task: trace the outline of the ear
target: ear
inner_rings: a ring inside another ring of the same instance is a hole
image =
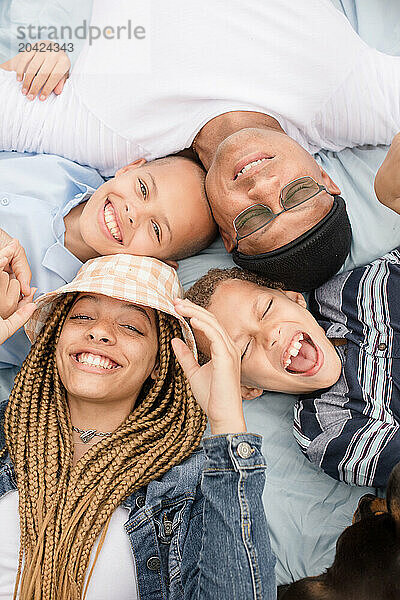
[[[326,172],[320,165],[319,168],[321,175],[323,185],[327,188],[329,192],[335,195],[339,195],[341,194],[341,190],[339,188],[333,181]]]
[[[223,229],[219,228],[219,231],[223,241],[225,248],[229,254],[230,253],[231,253],[235,247],[235,243],[232,239],[230,235],[226,232]]]
[[[260,388],[254,387],[250,387],[242,385],[241,387],[241,391],[242,399],[247,400],[252,400],[262,395],[264,390]]]
[[[131,169],[133,169],[141,167],[147,162],[146,159],[142,158],[138,159],[119,169],[115,174],[116,177],[126,172]]]
[[[299,292],[281,290],[281,292],[285,295],[291,300],[295,302],[304,308],[307,309],[307,304],[305,299],[303,295]]]
[[[178,269],[178,262],[170,259],[167,259],[162,261],[164,262],[176,270]]]
[[[157,361],[150,375],[150,377],[152,380],[156,380],[159,376],[160,369],[159,362]]]

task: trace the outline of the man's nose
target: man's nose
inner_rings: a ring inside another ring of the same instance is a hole
[[[255,178],[248,190],[248,198],[254,203],[259,203],[267,206],[275,213],[280,212],[282,208],[280,204],[279,193],[280,195],[280,184],[276,177],[264,177],[260,176]]]

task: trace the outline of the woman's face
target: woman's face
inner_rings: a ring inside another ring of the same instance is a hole
[[[98,403],[123,402],[131,401],[133,407],[143,385],[148,377],[157,378],[158,333],[155,310],[98,294],[80,293],[69,312],[63,327],[56,350],[56,363],[61,380],[67,392],[68,400],[74,399]]]

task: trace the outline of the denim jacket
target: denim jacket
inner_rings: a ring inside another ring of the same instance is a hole
[[[145,488],[134,493],[122,503],[130,510],[125,527],[136,562],[137,582],[140,600],[271,600],[276,599],[275,558],[271,550],[267,523],[262,502],[262,495],[265,479],[265,461],[261,453],[261,436],[245,433],[243,434],[214,436],[203,439],[203,447],[196,450],[190,457]],[[0,466],[0,497],[16,488],[13,466],[8,456]],[[0,405],[0,418],[2,423],[6,402]],[[4,446],[3,427],[0,431],[0,448]]]

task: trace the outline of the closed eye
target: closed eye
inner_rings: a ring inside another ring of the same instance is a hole
[[[131,325],[127,324],[121,324],[121,326],[129,330],[130,331],[140,334],[142,336],[144,336],[144,333],[139,330],[135,327]]]
[[[71,320],[75,319],[84,320],[92,320],[92,317],[91,317],[87,315],[82,314],[78,314],[70,317]]]
[[[158,241],[158,243],[160,243],[161,235],[161,231],[160,227],[156,223],[152,221],[151,223],[156,236]]]
[[[250,345],[251,341],[250,339],[249,341],[245,347],[244,351],[242,352],[241,359],[241,363],[245,357]]]
[[[139,187],[144,200],[147,200],[148,196],[148,189],[145,183],[139,177],[138,179]]]
[[[273,299],[271,299],[268,305],[261,318],[262,319],[266,316],[270,309],[272,305],[273,301]]]

